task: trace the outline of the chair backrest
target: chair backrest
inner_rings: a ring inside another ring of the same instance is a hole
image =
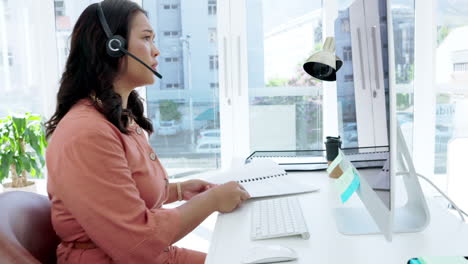
[[[56,263],[56,249],[59,243],[59,239],[53,229],[51,221],[50,203],[48,197],[33,193],[17,191],[0,194],[0,263],[16,263],[33,264],[42,263],[47,264],[52,263]]]

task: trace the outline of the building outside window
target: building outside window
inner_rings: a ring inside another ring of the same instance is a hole
[[[208,30],[209,38],[209,42],[211,43],[215,43],[217,40],[217,32],[216,28],[209,28]]]
[[[65,4],[63,0],[55,0],[54,3],[55,11],[55,15],[58,16],[64,16],[65,14]]]
[[[352,52],[351,47],[347,46],[349,47],[343,47],[343,60],[346,61],[352,61]]]
[[[218,55],[213,55],[209,56],[209,66],[210,70],[217,70],[219,65],[218,64]]]
[[[216,0],[209,0],[208,3],[208,15],[216,15],[217,13],[217,5]]]

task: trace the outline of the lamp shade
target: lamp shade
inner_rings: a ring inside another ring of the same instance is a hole
[[[323,50],[312,54],[303,66],[304,70],[311,76],[320,80],[327,81],[336,81],[336,73],[341,67],[343,63],[339,57],[335,55],[335,42],[333,37],[327,37],[324,44]]]

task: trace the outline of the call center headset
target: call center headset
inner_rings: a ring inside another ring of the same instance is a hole
[[[118,58],[124,56],[125,54],[131,57],[136,60],[142,64],[152,72],[159,78],[161,79],[162,75],[157,72],[141,60],[129,52],[126,48],[126,39],[119,35],[113,35],[111,31],[105,18],[103,10],[100,2],[98,3],[97,14],[103,29],[108,39],[106,43],[106,48],[107,54],[114,58]]]

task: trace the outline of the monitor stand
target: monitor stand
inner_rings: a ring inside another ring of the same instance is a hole
[[[391,238],[392,233],[413,232],[417,232],[422,230],[428,225],[430,216],[423,192],[420,186],[409,151],[399,126],[397,126],[397,160],[399,167],[404,172],[396,174],[402,174],[408,200],[404,206],[399,208],[395,208],[395,188],[391,188],[391,210],[388,209],[368,183],[365,177],[360,176],[360,186],[356,192],[360,199],[364,204],[366,208],[350,208],[343,207],[334,209],[334,214],[337,227],[340,233],[347,235],[356,235],[375,234],[382,233],[389,242]],[[395,186],[396,175],[391,175],[391,186]]]
[[[398,167],[401,171],[396,174],[403,176],[403,181],[407,195],[407,202],[403,207],[395,208],[395,193],[397,190],[393,187],[392,196],[392,211],[394,212],[393,223],[393,233],[406,233],[422,231],[429,223],[430,219],[430,215],[424,194],[419,183],[417,174],[407,145],[404,139],[400,126],[397,126],[397,137],[398,151],[397,155]]]

